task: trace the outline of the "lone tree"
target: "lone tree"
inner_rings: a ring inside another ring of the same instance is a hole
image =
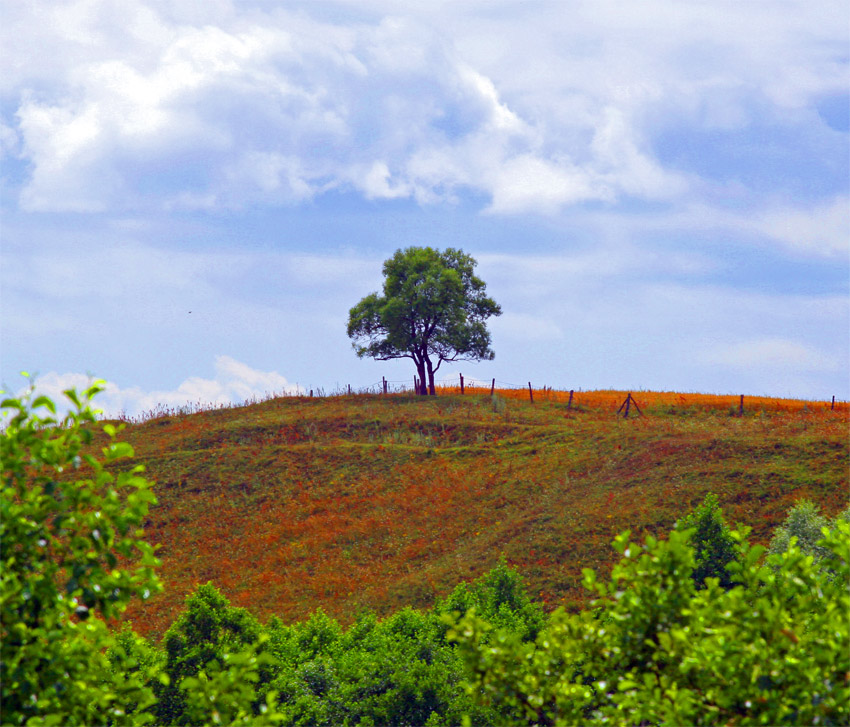
[[[449,248],[442,252],[428,247],[411,247],[397,252],[383,264],[384,277],[383,294],[371,293],[350,310],[347,333],[358,356],[384,360],[411,357],[418,372],[419,394],[435,394],[434,375],[444,361],[479,360],[493,360],[494,354],[490,347],[491,338],[485,324],[487,317],[501,315],[501,307],[485,294],[485,283],[474,274],[476,260],[459,250]]]

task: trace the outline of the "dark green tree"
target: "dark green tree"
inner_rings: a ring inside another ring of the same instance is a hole
[[[384,281],[383,294],[373,293],[364,298],[350,310],[347,332],[359,357],[371,357],[377,360],[412,358],[417,370],[420,394],[435,394],[434,375],[444,361],[479,360],[492,360],[491,338],[485,324],[488,317],[501,315],[501,307],[485,294],[485,283],[474,274],[476,260],[459,250],[449,248],[442,252],[429,247],[411,247],[397,252],[383,264]]]
[[[185,680],[197,678],[201,672],[219,671],[226,666],[226,656],[239,653],[248,654],[257,647],[262,631],[261,625],[247,610],[231,606],[228,601],[210,582],[199,586],[186,600],[186,609],[164,635],[165,658],[164,671],[169,677],[167,685],[158,686],[159,703],[156,708],[158,720],[166,724],[187,725],[203,724],[207,715],[187,708],[190,695],[184,687]],[[260,674],[260,681],[269,682],[271,673]]]
[[[727,566],[736,559],[736,545],[724,517],[716,495],[709,493],[705,497],[701,505],[686,516],[678,520],[675,527],[680,531],[695,529],[690,543],[694,551],[695,561],[692,577],[697,588],[704,588],[706,578],[717,578],[721,587],[728,590],[733,584],[732,576]]]

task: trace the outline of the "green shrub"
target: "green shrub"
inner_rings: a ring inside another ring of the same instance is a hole
[[[546,621],[545,616],[540,606],[532,601],[527,594],[524,581],[518,571],[509,567],[503,556],[492,570],[475,581],[458,585],[449,596],[437,602],[434,610],[437,615],[465,614],[472,608],[478,616],[494,626],[504,628],[518,635],[521,640],[533,641]]]
[[[699,590],[693,581],[694,554],[688,543],[689,532],[673,531],[668,541],[649,539],[643,547],[629,541],[628,531],[614,541],[622,557],[607,583],[598,581],[593,571],[585,570],[585,585],[597,594],[594,609],[574,616],[558,610],[533,646],[501,632],[489,633],[487,625],[473,615],[461,620],[451,635],[460,642],[473,678],[469,689],[487,704],[496,704],[509,719],[568,726],[596,721],[618,724],[687,724],[691,725],[803,724],[844,725],[850,720],[850,640],[847,615],[850,610],[850,525],[843,521],[825,533],[820,545],[825,550],[824,563],[836,576],[831,578],[797,547],[769,558],[767,565],[760,565],[764,549],[747,545],[745,533],[731,532],[738,545],[736,562],[731,565],[739,581],[726,591],[712,578]]]
[[[278,707],[287,725],[426,725],[458,725],[464,714],[470,715],[474,725],[487,725],[492,722],[489,711],[476,706],[462,690],[463,667],[454,648],[443,640],[439,621],[433,613],[405,609],[380,622],[371,614],[362,615],[348,630],[342,630],[336,622],[319,612],[305,622],[286,627],[276,620],[269,623],[271,647],[282,667],[272,686],[278,697]]]
[[[817,543],[822,539],[822,528],[830,526],[830,520],[818,512],[818,507],[808,500],[803,499],[797,502],[790,511],[783,524],[776,529],[769,545],[769,553],[774,554],[780,554],[785,552],[789,549],[792,538],[796,538],[797,547],[805,553],[811,555],[818,561],[829,555],[828,551]]]
[[[201,725],[209,713],[199,713],[199,706],[196,701],[192,709],[186,708],[193,689],[186,684],[198,684],[195,680],[200,679],[206,684],[211,673],[219,675],[216,689],[227,683],[226,673],[235,663],[242,667],[256,666],[258,691],[252,686],[250,690],[241,689],[233,695],[235,712],[248,712],[253,706],[258,711],[262,702],[262,687],[272,679],[274,666],[271,660],[250,661],[265,651],[265,644],[261,645],[262,626],[247,610],[230,606],[228,601],[211,583],[199,586],[186,600],[186,609],[170,627],[163,638],[165,657],[164,670],[168,677],[168,683],[157,687],[159,702],[156,708],[157,718],[166,724],[183,725]],[[243,703],[248,693],[248,703]]]
[[[146,677],[131,669],[113,669],[118,655],[110,662],[105,653],[116,641],[101,619],[118,616],[133,596],[145,599],[162,588],[151,570],[157,563],[151,547],[141,538],[139,529],[155,499],[139,465],[119,472],[121,460],[134,456],[131,446],[116,440],[117,429],[109,423],[101,426],[110,439],[100,458],[90,453],[96,416],[89,403],[102,387],[97,382],[80,395],[71,389],[65,393],[75,408],[59,421],[54,403],[47,397],[35,398],[32,390],[21,398],[7,398],[1,403],[6,425],[0,437],[2,461],[2,497],[0,501],[0,541],[2,545],[2,570],[0,574],[0,680],[2,684],[3,724],[94,724],[112,720],[126,724],[142,724],[151,717],[143,711],[154,699]],[[131,564],[118,567],[119,555]],[[140,708],[127,714],[129,704]]]
[[[733,581],[728,565],[736,559],[736,544],[726,523],[717,496],[710,492],[705,497],[701,505],[689,514],[676,522],[675,529],[681,531],[694,529],[690,542],[695,559],[692,577],[698,589],[706,587],[706,578],[717,578],[722,588],[727,589],[732,587]]]

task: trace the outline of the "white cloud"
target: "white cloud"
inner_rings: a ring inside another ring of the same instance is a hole
[[[302,388],[292,384],[283,376],[275,371],[260,371],[230,357],[220,355],[215,358],[215,376],[210,379],[195,376],[189,377],[172,390],[145,391],[138,387],[123,388],[116,383],[107,381],[103,392],[94,399],[93,407],[102,410],[107,418],[125,415],[134,417],[157,411],[186,408],[204,408],[218,406],[236,405],[255,399],[263,399],[273,395],[291,395],[304,393]],[[78,373],[65,373],[49,372],[37,377],[34,382],[37,395],[48,395],[56,404],[59,411],[64,412],[69,409],[70,403],[62,392],[70,388],[81,392],[93,383],[92,377]],[[25,387],[17,391],[18,396],[25,391]]]
[[[385,162],[375,161],[362,178],[356,182],[363,191],[368,199],[374,199],[378,198],[389,199],[410,196],[409,185],[402,183],[391,184],[389,168]]]
[[[32,171],[19,196],[24,210],[93,212],[161,205],[201,208],[303,202],[330,189],[355,187],[369,198],[412,197],[423,203],[454,199],[461,187],[490,197],[489,211],[498,213],[553,212],[582,201],[621,198],[676,200],[687,194],[693,181],[661,165],[651,148],[654,125],[684,123],[703,128],[741,128],[766,111],[785,124],[784,109],[800,109],[820,94],[845,91],[847,67],[830,51],[844,46],[841,3],[787,3],[781,13],[760,4],[646,2],[637,13],[618,2],[541,3],[492,10],[488,3],[447,4],[363,2],[355,22],[345,22],[352,9],[344,3],[319,13],[313,4],[242,7],[224,1],[200,4],[104,0],[53,1],[16,4],[5,9],[3,95],[17,116],[2,121],[16,134]]]
[[[522,155],[506,160],[494,170],[491,183],[492,201],[489,211],[495,213],[517,213],[538,211],[555,213],[564,205],[591,199],[603,199],[611,196],[606,186],[593,183],[588,174],[568,163],[560,165],[551,163],[531,155]]]

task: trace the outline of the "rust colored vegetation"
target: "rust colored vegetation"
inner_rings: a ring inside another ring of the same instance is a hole
[[[169,626],[196,585],[211,581],[237,606],[249,607],[262,621],[275,614],[290,623],[320,608],[346,624],[366,609],[385,615],[405,606],[428,607],[458,584],[491,570],[502,555],[524,575],[532,595],[549,607],[581,608],[587,595],[581,586],[581,568],[608,569],[612,563],[611,539],[622,530],[665,537],[676,520],[714,491],[729,521],[752,526],[751,540],[765,544],[797,499],[809,498],[830,517],[846,505],[848,493],[848,405],[746,397],[743,417],[738,415],[740,398],[677,393],[631,392],[644,415],[624,419],[616,414],[627,392],[575,392],[571,407],[567,391],[539,390],[530,404],[527,390],[467,390],[443,390],[437,398],[402,394],[279,398],[229,409],[163,414],[129,425],[123,433],[154,482],[158,503],[145,526],[149,542],[158,543],[164,593],[126,613],[139,633],[158,637]]]

